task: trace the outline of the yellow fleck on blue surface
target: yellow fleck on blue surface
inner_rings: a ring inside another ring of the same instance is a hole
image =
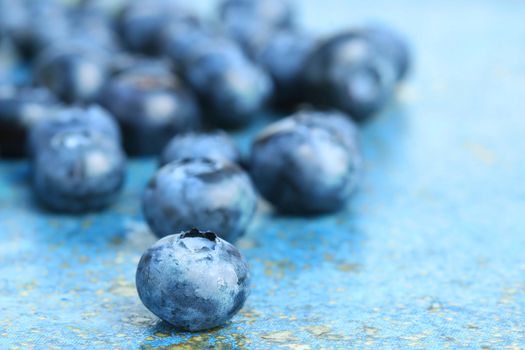
[[[417,1],[413,0],[354,2],[344,0],[301,1],[306,26],[324,32],[370,19],[384,20],[409,35],[417,62],[409,81],[400,89],[397,100],[363,130],[363,143],[366,165],[362,188],[346,212],[314,219],[288,218],[275,215],[262,204],[255,221],[239,246],[251,264],[253,291],[244,309],[224,328],[197,334],[177,333],[142,307],[134,287],[134,272],[140,255],[154,240],[141,219],[138,197],[157,164],[152,160],[130,162],[128,184],[119,202],[106,212],[78,217],[44,213],[34,203],[27,183],[29,164],[0,162],[0,349],[405,349],[525,349],[525,3],[521,1]],[[262,123],[236,136],[243,148]]]

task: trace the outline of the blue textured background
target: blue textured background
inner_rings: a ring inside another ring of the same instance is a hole
[[[252,266],[253,292],[243,311],[225,328],[203,334],[177,334],[142,307],[134,288],[135,267],[141,253],[155,240],[142,224],[137,197],[156,166],[153,161],[135,161],[130,164],[128,185],[119,203],[105,213],[80,217],[51,215],[36,208],[26,183],[27,163],[0,163],[0,349],[205,349],[346,349],[350,348],[479,349],[525,349],[525,2],[519,0],[493,1],[446,0],[442,1],[308,1],[300,1],[306,25],[322,33],[369,19],[382,19],[406,32],[413,44],[417,64],[410,79],[400,90],[396,102],[363,130],[363,141],[366,165],[362,189],[346,212],[313,220],[276,217],[263,205],[247,237],[238,243]],[[257,127],[237,136],[244,147]],[[208,8],[206,1],[195,1],[199,7]]]

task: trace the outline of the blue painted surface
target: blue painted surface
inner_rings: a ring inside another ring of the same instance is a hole
[[[149,348],[194,349],[212,348],[233,349],[409,348],[420,349],[524,349],[525,345],[525,27],[525,3],[521,1],[450,1],[419,2],[414,0],[357,2],[311,0],[302,2],[307,25],[323,32],[367,19],[383,19],[408,33],[414,45],[417,65],[408,83],[400,89],[398,101],[364,129],[363,138],[366,166],[362,189],[345,212],[315,220],[274,216],[263,204],[247,237],[238,244],[252,266],[253,292],[242,313],[228,326],[214,332],[198,334],[177,334],[142,307],[134,289],[134,272],[141,252],[155,240],[142,225],[137,197],[156,166],[153,161],[133,161],[129,167],[129,181],[122,199],[108,212],[80,217],[62,216],[41,212],[33,203],[25,179],[28,167],[27,163],[0,163],[0,348],[126,349]],[[246,145],[256,127],[238,136],[239,143]]]

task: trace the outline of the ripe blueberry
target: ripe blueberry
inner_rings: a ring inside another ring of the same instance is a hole
[[[187,232],[168,236],[160,240],[144,253],[138,265],[136,276],[136,285],[139,296],[145,306],[157,316],[183,331],[201,331],[223,325],[229,321],[242,307],[249,294],[249,272],[247,263],[236,248],[211,232],[201,232],[194,229]]]

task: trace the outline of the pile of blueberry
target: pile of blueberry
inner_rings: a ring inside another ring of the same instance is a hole
[[[407,74],[411,62],[407,45],[399,35],[381,24],[348,30],[326,38],[317,38],[299,27],[293,6],[287,0],[225,0],[220,3],[215,20],[204,21],[186,7],[183,1],[169,0],[123,1],[116,11],[107,11],[103,1],[83,1],[65,6],[61,1],[0,0],[0,158],[30,157],[33,168],[32,180],[35,196],[43,206],[53,211],[78,213],[104,209],[116,199],[125,181],[126,157],[159,156],[159,168],[146,186],[142,198],[143,214],[152,231],[161,239],[143,254],[135,277],[139,296],[148,309],[181,330],[204,330],[224,324],[241,308],[248,295],[249,275],[246,262],[232,243],[244,234],[256,211],[258,193],[279,212],[294,215],[316,215],[343,209],[358,185],[361,163],[356,122],[365,122],[384,107]],[[261,111],[270,108],[292,114],[264,128],[254,140],[249,156],[244,157],[226,131],[246,126],[261,116]]]

